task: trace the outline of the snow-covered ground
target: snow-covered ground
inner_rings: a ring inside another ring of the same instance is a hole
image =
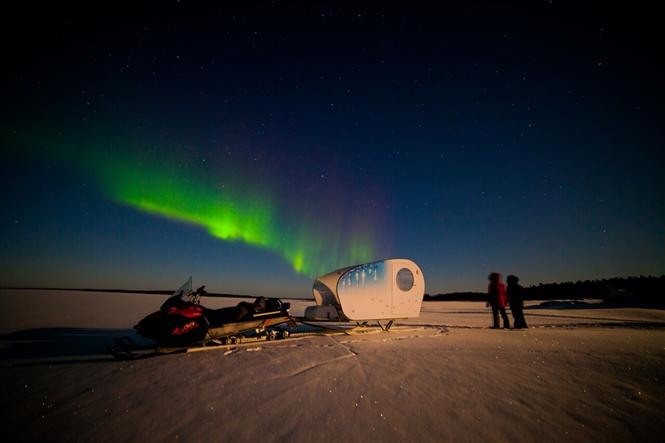
[[[490,311],[480,302],[424,302],[420,318],[401,321],[391,332],[307,337],[242,346],[235,349],[172,355],[133,361],[114,361],[105,354],[105,346],[162,303],[166,296],[75,292],[1,290],[0,295],[0,367],[3,393],[2,410],[5,434],[32,441],[376,441],[662,441],[665,416],[665,311],[633,308],[544,309],[529,301],[525,313],[529,330],[490,330]],[[238,299],[205,299],[203,304],[212,308],[236,304]],[[311,302],[291,301],[293,314],[300,315]]]

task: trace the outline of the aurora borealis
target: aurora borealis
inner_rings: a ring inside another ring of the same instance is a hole
[[[161,217],[205,230],[209,235],[223,241],[238,242],[272,251],[288,262],[295,272],[312,278],[348,263],[360,263],[372,260],[374,247],[373,233],[369,231],[362,232],[357,230],[358,223],[346,226],[338,222],[336,226],[320,221],[316,223],[303,220],[303,214],[285,212],[268,188],[261,186],[235,169],[218,165],[214,174],[204,162],[193,162],[189,159],[161,155],[159,159],[139,147],[127,148],[130,142],[98,143],[80,141],[72,143],[46,141],[42,139],[21,143],[21,146],[34,146],[35,156],[52,160],[73,172],[72,168],[95,183],[102,195],[114,203],[127,206],[149,215]],[[334,211],[343,210],[338,206],[333,206]],[[329,243],[323,239],[335,239]],[[344,239],[340,238],[344,230]]]
[[[84,7],[23,5],[9,18],[6,95],[2,127],[3,159],[1,286],[175,288],[189,275],[212,291],[281,296],[309,294],[313,277],[341,267],[392,257],[413,259],[423,269],[429,293],[483,290],[488,272],[515,273],[526,284],[663,273],[665,260],[664,138],[662,125],[663,65],[656,57],[659,26],[649,26],[651,14],[623,5],[593,5],[481,3],[408,11],[384,5],[352,8],[280,4],[244,6],[185,2],[145,2],[111,11],[91,4]]]
[[[212,184],[205,186],[196,175],[190,171],[173,170],[157,171],[143,165],[136,167],[138,163],[126,160],[112,167],[104,166],[101,176],[105,190],[111,199],[145,212],[202,227],[212,236],[225,241],[240,241],[252,246],[266,248],[279,254],[299,273],[314,277],[342,263],[354,263],[367,261],[373,256],[371,234],[356,234],[351,232],[346,241],[329,245],[315,239],[329,238],[335,234],[320,226],[301,226],[295,232],[284,229],[288,222],[296,222],[283,215],[270,195],[263,195],[250,189],[252,185],[248,179],[242,191],[228,187],[215,189]]]

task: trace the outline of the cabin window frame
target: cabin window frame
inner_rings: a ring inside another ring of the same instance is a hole
[[[405,267],[401,267],[395,275],[395,282],[397,287],[403,292],[408,292],[414,287],[415,283],[415,277],[413,273],[410,268]]]

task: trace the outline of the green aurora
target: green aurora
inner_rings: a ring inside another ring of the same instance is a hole
[[[104,195],[115,203],[129,206],[142,212],[203,228],[212,236],[223,241],[240,242],[274,252],[287,261],[296,272],[312,278],[342,267],[375,260],[372,236],[362,230],[338,223],[326,225],[320,221],[307,223],[305,217],[282,213],[275,197],[246,178],[238,177],[239,172],[231,173],[232,167],[227,167],[224,176],[224,184],[220,184],[219,174],[202,173],[197,165],[165,156],[148,155],[140,149],[130,151],[112,146],[80,145],[50,146],[50,152],[95,179]],[[352,226],[357,225],[358,220],[352,220]]]

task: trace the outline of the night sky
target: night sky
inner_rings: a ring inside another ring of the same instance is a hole
[[[308,297],[314,277],[341,267],[390,257],[411,258],[424,270],[428,293],[485,290],[489,271],[519,275],[523,285],[665,273],[665,159],[662,26],[654,10],[635,4],[544,1],[468,3],[435,9],[361,5],[354,8],[273,1],[242,7],[184,1],[68,5],[28,2],[15,12],[5,11],[3,85],[0,286],[29,286],[158,289],[175,289],[190,275],[213,292]]]

